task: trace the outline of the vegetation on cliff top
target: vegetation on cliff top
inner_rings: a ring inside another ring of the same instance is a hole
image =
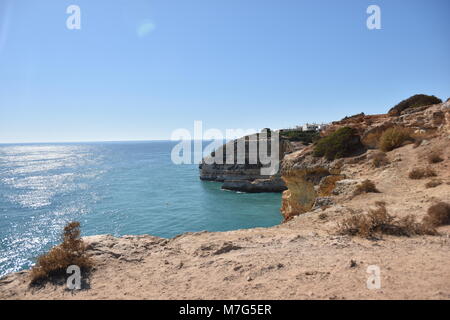
[[[411,108],[415,108],[423,106],[435,104],[442,103],[442,100],[434,96],[431,96],[423,94],[416,94],[416,95],[409,97],[409,98],[402,101],[395,106],[389,110],[388,114],[391,116],[397,116],[401,114],[401,112],[407,109]]]
[[[314,156],[319,157],[324,157],[328,160],[332,160],[352,155],[354,153],[363,148],[359,135],[357,133],[356,129],[348,127],[342,127],[337,130],[333,133],[319,140],[316,145],[314,149]]]
[[[290,141],[299,141],[304,143],[305,144],[310,144],[320,139],[320,135],[319,132],[315,131],[304,131],[296,130],[294,131],[283,131],[281,132],[281,136],[289,140]]]
[[[344,235],[357,236],[365,238],[373,238],[379,235],[407,236],[420,235],[436,235],[437,233],[433,225],[432,225],[426,220],[421,223],[416,222],[415,218],[412,214],[399,219],[397,219],[388,213],[385,202],[376,202],[376,209],[370,209],[367,214],[361,214],[353,215],[345,219],[340,223],[338,223],[338,233]]]
[[[64,231],[62,235],[62,243],[54,247],[47,253],[42,255],[37,259],[37,263],[31,270],[31,284],[36,284],[42,281],[48,280],[50,278],[65,275],[67,268],[71,265],[75,265],[82,269],[86,270],[92,268],[92,262],[86,253],[86,247],[83,241],[80,237],[80,222],[71,222],[64,227]]]
[[[379,147],[382,151],[387,152],[399,147],[403,145],[407,141],[413,141],[413,138],[411,136],[411,132],[409,129],[402,127],[393,127],[389,128],[382,133],[379,142]]]

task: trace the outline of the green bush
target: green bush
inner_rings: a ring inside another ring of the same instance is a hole
[[[379,146],[382,151],[387,152],[399,147],[403,145],[407,141],[413,141],[410,130],[402,127],[393,127],[384,131],[380,138]]]
[[[388,114],[392,116],[397,116],[401,114],[401,112],[409,108],[414,108],[429,105],[435,104],[442,103],[442,100],[434,96],[431,96],[422,94],[419,94],[412,96],[409,98],[402,101],[398,104],[389,110]]]
[[[306,144],[310,144],[316,141],[320,138],[320,134],[316,131],[303,131],[297,130],[299,131],[285,131],[281,133],[281,136],[291,141],[298,141],[302,142]]]
[[[364,148],[357,133],[356,129],[348,127],[342,127],[331,134],[319,140],[316,145],[314,149],[314,156],[319,157],[325,157],[329,160],[332,160],[352,155],[355,152]]]

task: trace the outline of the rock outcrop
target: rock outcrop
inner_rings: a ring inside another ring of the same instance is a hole
[[[261,169],[268,166],[262,164],[259,155],[259,150],[261,143],[267,144],[267,153],[270,157],[271,142],[266,139],[261,138],[259,134],[255,134],[235,140],[229,142],[216,150],[208,157],[203,160],[199,167],[200,171],[200,179],[206,181],[223,182],[222,188],[229,190],[253,193],[270,192],[281,192],[287,189],[278,169],[275,174],[271,175],[263,174]],[[294,148],[287,139],[280,139],[278,157],[278,161],[281,161],[287,153],[294,151]],[[245,146],[245,161],[239,160],[237,152],[240,143]],[[234,150],[234,156],[232,161],[227,161],[227,150]],[[222,163],[213,162],[213,158],[217,154],[223,155]],[[249,147],[253,142],[257,148],[253,149]]]
[[[376,138],[380,136],[382,132],[391,127],[400,126],[407,128],[411,128],[414,133],[431,136],[438,135],[445,136],[450,134],[450,102],[449,101],[439,104],[405,109],[397,116],[385,114],[377,115],[367,115],[363,113],[331,123],[321,135],[327,135],[345,126],[356,129],[361,138],[361,142],[369,149],[365,154],[332,161],[328,161],[323,158],[317,158],[312,155],[313,146],[286,155],[282,163],[282,178],[285,182],[288,189],[283,192],[281,210],[286,222],[298,215],[323,206],[325,202],[334,202],[333,197],[342,194],[349,196],[348,190],[354,189],[356,182],[346,177],[344,167],[367,160],[370,150],[376,147]],[[327,197],[326,201],[321,198]]]
[[[281,211],[285,221],[289,221],[293,217],[311,210],[315,206],[317,198],[329,196],[332,190],[329,186],[342,178],[340,171],[341,161],[329,161],[323,158],[317,158],[312,155],[312,146],[286,156],[283,162],[282,177],[289,189],[283,192],[282,199]]]
[[[351,127],[357,129],[361,137],[363,143],[370,143],[367,139],[370,134],[381,132],[390,127],[395,126],[401,126],[415,130],[428,131],[437,131],[442,132],[448,129],[449,123],[448,119],[450,111],[450,101],[438,104],[406,109],[396,116],[386,114],[370,115],[361,114],[345,118],[339,121],[332,122],[323,133],[324,136],[344,126]]]

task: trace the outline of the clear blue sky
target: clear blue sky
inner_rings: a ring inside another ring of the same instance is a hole
[[[394,104],[416,93],[432,94],[444,99],[450,97],[450,0],[340,0],[190,0],[0,0],[0,142],[24,142],[169,139],[172,131],[178,128],[193,129],[193,120],[202,120],[205,128],[278,128],[294,126],[306,122],[327,122],[357,113],[384,113]],[[366,26],[366,8],[372,4],[380,5],[383,30],[368,30]],[[71,3],[81,7],[81,30],[67,30],[66,25],[66,9]]]

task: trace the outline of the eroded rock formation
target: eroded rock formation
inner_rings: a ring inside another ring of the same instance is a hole
[[[259,134],[254,134],[229,142],[212,153],[210,157],[204,158],[199,167],[201,180],[210,181],[223,182],[222,189],[254,193],[263,192],[281,192],[287,189],[281,177],[279,169],[274,175],[266,175],[262,173],[261,169],[268,166],[261,163],[259,155],[259,149],[262,143],[267,144],[267,155],[270,156],[271,142],[266,139],[261,138]],[[282,160],[286,154],[293,151],[294,147],[290,144],[288,140],[280,139],[278,158],[278,162]],[[237,152],[239,143],[245,146],[245,161],[239,161]],[[234,150],[234,155],[232,163],[227,162],[227,150]],[[211,159],[217,155],[223,155],[223,159],[222,163],[213,162]],[[254,149],[249,147],[252,142],[258,148]]]
[[[317,198],[329,196],[334,188],[335,182],[343,178],[340,174],[341,161],[328,161],[323,158],[317,158],[312,155],[312,146],[302,150],[286,156],[283,162],[282,174],[282,178],[285,182],[288,189],[283,192],[281,210],[285,221],[289,220],[293,217],[311,210],[315,206]]]

